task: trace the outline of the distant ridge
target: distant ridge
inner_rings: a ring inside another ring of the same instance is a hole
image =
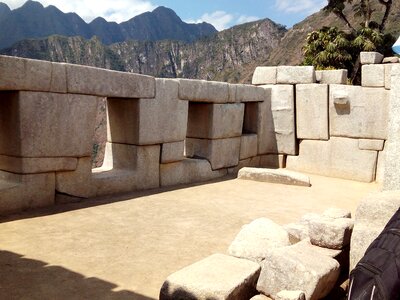
[[[12,46],[16,42],[26,39],[39,38],[44,38],[52,35],[73,36],[80,36],[87,39],[97,36],[103,43],[108,45],[113,43],[131,40],[145,40],[150,41],[163,40],[167,39],[188,42],[192,42],[202,37],[212,35],[218,31],[209,23],[193,24],[187,24],[180,19],[173,10],[161,6],[157,8],[152,12],[147,12],[137,16],[125,22],[118,24],[114,22],[108,22],[104,19],[99,17],[88,24],[81,17],[75,13],[64,13],[54,6],[43,7],[41,3],[34,1],[27,1],[24,5],[12,11],[6,4],[0,2],[0,49]]]

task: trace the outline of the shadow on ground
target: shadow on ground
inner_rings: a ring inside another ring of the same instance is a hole
[[[59,266],[53,266],[41,261],[25,258],[21,255],[7,251],[0,251],[0,299],[11,299],[15,300],[24,299],[36,300],[59,299],[82,299],[133,300],[153,300],[153,299],[127,290],[117,291],[112,290],[118,287],[114,284],[94,277],[87,278],[82,275]]]
[[[32,209],[18,213],[2,216],[0,214],[0,223],[4,223],[13,221],[40,217],[82,209],[108,204],[121,201],[125,201],[162,193],[176,190],[183,189],[230,180],[237,178],[233,175],[228,175],[226,176],[205,182],[173,186],[141,191],[135,191],[126,193],[116,194],[88,199],[84,199],[75,203],[57,204],[56,205],[43,208]]]

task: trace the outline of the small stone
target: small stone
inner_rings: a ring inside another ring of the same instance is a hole
[[[288,233],[281,226],[266,218],[259,218],[248,224],[243,226],[241,230],[231,244],[228,251],[230,255],[255,261],[260,263],[265,257],[266,251],[272,248],[284,247],[290,245]]]
[[[273,299],[264,295],[260,294],[261,295],[257,295],[251,298],[250,300],[273,300]]]
[[[397,57],[385,57],[382,62],[383,64],[390,63],[399,63],[399,58]]]
[[[294,291],[290,291],[284,290],[280,292],[279,292],[276,297],[275,300],[305,300],[305,296],[304,292],[299,290]]]
[[[309,232],[308,225],[300,223],[289,223],[291,224],[284,225],[283,228],[289,233],[289,237],[292,243],[300,241],[309,238]]]

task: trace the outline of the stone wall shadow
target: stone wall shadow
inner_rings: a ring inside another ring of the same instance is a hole
[[[16,253],[0,250],[0,299],[10,299],[14,300],[25,299],[35,300],[60,299],[81,299],[134,300],[152,300],[154,299],[127,290],[117,291],[113,291],[118,285],[94,277],[88,278],[80,274],[59,266],[53,266],[41,261],[32,259],[25,258],[21,255]]]

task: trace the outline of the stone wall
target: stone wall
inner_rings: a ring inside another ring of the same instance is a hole
[[[363,87],[346,86],[344,71],[315,72],[314,67],[258,67],[252,80],[257,86],[190,80],[157,79],[152,77],[82,66],[0,56],[0,214],[100,196],[188,183],[202,182],[236,173],[241,167],[285,167],[308,172],[369,182],[375,180],[377,164],[384,166],[382,153],[388,134],[388,112],[390,93],[386,65],[363,65]],[[92,168],[92,152],[99,107],[103,109],[106,102],[107,138],[104,161],[101,167]]]

